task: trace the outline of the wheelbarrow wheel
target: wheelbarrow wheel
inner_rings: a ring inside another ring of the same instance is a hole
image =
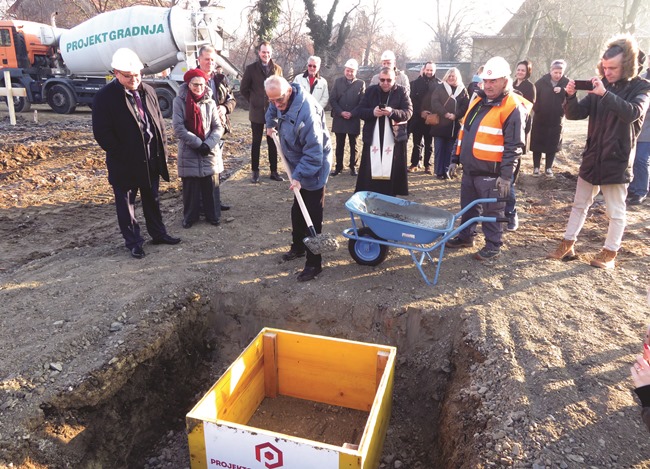
[[[385,259],[389,251],[388,246],[369,241],[362,239],[348,239],[348,248],[351,256],[359,265],[376,266],[382,263]],[[358,230],[359,238],[367,238],[380,239],[369,227],[363,227]]]

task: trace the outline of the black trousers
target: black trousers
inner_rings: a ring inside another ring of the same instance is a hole
[[[554,161],[556,153],[554,152],[552,153],[546,153],[545,168],[546,169],[552,168]],[[542,156],[542,152],[533,152],[533,162],[534,168],[540,168]]]
[[[294,196],[294,202],[291,209],[292,231],[292,244],[291,249],[297,252],[306,252],[306,266],[317,267],[321,267],[322,256],[314,254],[304,246],[303,239],[310,234],[296,198]],[[312,191],[302,189],[300,191],[308,212],[313,222],[316,233],[321,233],[323,216],[325,191],[325,187]]]
[[[265,124],[260,124],[251,122],[252,135],[251,158],[251,167],[252,171],[259,171],[259,165],[262,139],[264,132]],[[274,142],[272,138],[267,136],[267,142],[270,172],[276,172],[278,159],[277,150]]]
[[[413,142],[413,147],[411,157],[411,166],[418,166],[422,154],[422,150],[424,146],[424,164],[425,168],[430,168],[430,161],[433,149],[432,147],[433,143],[433,137],[429,132],[428,128],[415,125],[412,130]]]
[[[219,177],[218,173],[213,175],[202,177],[186,177],[182,178],[183,213],[183,222],[192,224],[199,220],[201,208],[205,214],[206,220],[211,221],[219,220],[221,216],[221,205],[220,198]]]
[[[140,227],[135,215],[135,209],[136,197],[139,190],[141,200],[143,213],[145,218],[147,230],[152,239],[156,240],[162,238],[166,233],[166,228],[162,220],[159,201],[159,179],[157,175],[151,177],[151,187],[144,186],[130,187],[125,187],[113,186],[119,228],[124,239],[127,248],[131,249],[137,246],[141,246],[144,242],[140,232]]]
[[[344,165],[343,161],[345,144],[346,136],[348,140],[350,149],[350,161],[349,166],[351,169],[356,167],[356,162],[358,134],[335,133],[336,139],[336,149],[335,153],[336,159],[335,171],[342,171]]]

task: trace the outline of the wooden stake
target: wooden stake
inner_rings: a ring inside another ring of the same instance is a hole
[[[13,88],[11,85],[11,80],[10,73],[7,69],[4,72],[4,80],[5,86],[0,88],[0,96],[5,96],[7,100],[8,107],[10,119],[10,124],[16,126],[16,118],[14,105],[13,100],[13,96],[21,96],[26,97],[27,95],[25,88]]]
[[[279,386],[278,377],[277,348],[277,333],[265,333],[263,339],[264,372],[265,397],[274,398],[278,396],[278,390]]]

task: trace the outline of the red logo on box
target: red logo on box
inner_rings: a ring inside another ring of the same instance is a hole
[[[266,443],[260,444],[255,447],[256,460],[264,463],[267,469],[275,469],[279,468],[283,466],[283,454],[281,450],[280,450],[270,443]]]

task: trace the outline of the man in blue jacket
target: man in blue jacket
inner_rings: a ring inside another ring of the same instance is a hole
[[[331,143],[323,109],[311,95],[305,94],[299,84],[290,84],[282,77],[275,75],[265,79],[264,86],[270,104],[266,114],[267,135],[272,136],[274,132],[278,133],[282,151],[291,172],[290,190],[299,189],[317,233],[321,232],[323,213],[325,188],[331,165]],[[295,197],[291,212],[292,228],[292,242],[290,250],[281,257],[285,262],[307,255],[304,269],[298,276],[298,281],[308,281],[314,279],[322,270],[321,255],[314,254],[304,245],[303,240],[309,233],[308,228]]]

